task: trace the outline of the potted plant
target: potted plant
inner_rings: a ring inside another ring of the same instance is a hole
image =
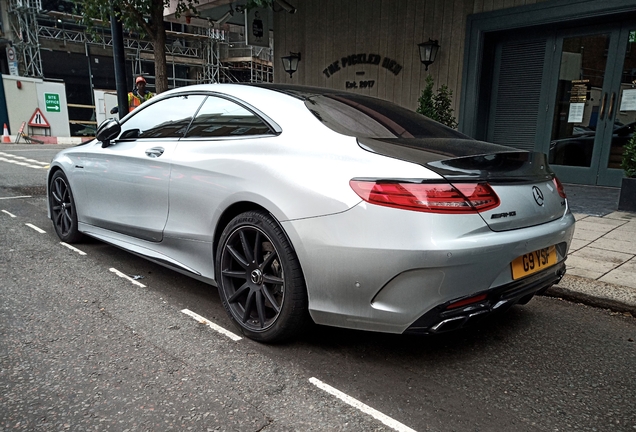
[[[622,184],[621,189],[618,207],[618,210],[636,212],[636,133],[633,133],[632,137],[625,146],[621,166],[625,172],[625,176],[622,180]]]
[[[437,93],[433,92],[434,80],[430,74],[426,79],[426,86],[418,100],[418,105],[417,112],[426,116],[449,127],[453,128],[457,128],[457,122],[452,110],[452,91],[445,84],[437,89]]]

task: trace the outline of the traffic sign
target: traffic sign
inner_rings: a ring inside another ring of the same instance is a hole
[[[7,61],[9,68],[9,74],[15,76],[19,76],[19,72],[16,52],[14,47],[8,46],[6,49]]]
[[[8,61],[15,61],[16,59],[16,53],[14,48],[10,46],[9,45],[6,49],[7,57]]]
[[[60,98],[59,94],[51,93],[44,93],[45,104],[45,108],[47,112],[60,112],[61,109],[60,104]]]
[[[28,124],[29,126],[33,127],[46,128],[50,128],[50,125],[46,119],[43,115],[39,108],[36,108],[36,109]]]

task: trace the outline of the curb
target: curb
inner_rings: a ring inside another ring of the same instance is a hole
[[[629,287],[611,284],[595,280],[566,274],[559,284],[553,286],[544,293],[545,296],[556,297],[585,304],[591,306],[609,309],[620,312],[629,312],[636,318],[636,288]]]
[[[29,137],[31,137],[40,141],[43,141],[43,144],[54,144],[75,145],[80,144],[84,142],[89,141],[93,139],[93,137],[62,137],[40,136],[34,135]],[[0,144],[0,146],[3,144],[30,144],[24,138],[20,138],[20,142],[16,143],[16,135],[9,135],[10,141],[9,143],[4,143]],[[34,144],[40,144],[38,143],[31,143]]]

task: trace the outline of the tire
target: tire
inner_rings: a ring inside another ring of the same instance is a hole
[[[216,277],[223,306],[234,323],[246,337],[262,342],[273,343],[290,339],[305,329],[309,322],[306,286],[299,261],[282,228],[269,214],[258,211],[250,211],[237,216],[225,227],[220,239],[216,256]]]
[[[56,233],[61,240],[67,243],[75,243],[81,240],[83,236],[78,230],[78,226],[76,208],[72,192],[68,180],[62,171],[56,171],[52,177],[49,186],[49,201],[51,216]]]

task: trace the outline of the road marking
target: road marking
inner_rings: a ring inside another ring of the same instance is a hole
[[[140,287],[145,288],[146,286],[137,281],[133,279],[121,272],[114,268],[110,268],[109,270],[114,273],[120,277],[121,277],[128,280],[135,285],[139,286]]]
[[[8,215],[13,218],[16,218],[16,216],[9,212],[5,210],[2,210],[2,212],[7,214]]]
[[[221,327],[214,323],[213,323],[197,314],[187,309],[183,309],[181,312],[193,318],[199,322],[199,323],[204,324],[208,326],[212,329],[226,336],[235,341],[238,341],[242,339],[241,337]]]
[[[24,224],[27,226],[28,226],[36,231],[40,233],[45,233],[47,232],[34,225],[29,223]]]
[[[34,165],[27,163],[9,159],[4,158],[0,157],[0,161],[2,161],[18,165],[36,169],[46,169],[48,166],[47,167]]]
[[[83,256],[87,254],[86,253],[64,242],[60,242],[60,244],[68,248],[73,251],[74,251]]]
[[[401,432],[414,432],[416,431],[359,401],[332,387],[313,377],[308,380],[316,386],[341,400],[351,406],[373,417],[394,430]]]
[[[17,159],[17,160],[26,162],[43,166],[48,166],[50,162],[43,162],[33,159],[26,158],[21,156],[17,156],[7,153],[4,152],[0,152],[0,156],[9,157],[7,158]]]
[[[17,199],[22,198],[30,198],[33,196],[16,196],[14,197],[0,197],[0,200]]]

